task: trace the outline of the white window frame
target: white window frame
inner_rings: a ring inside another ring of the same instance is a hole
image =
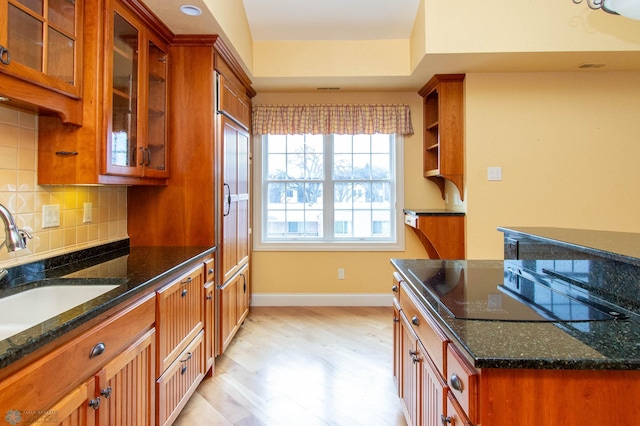
[[[405,251],[405,238],[403,204],[404,206],[404,136],[395,134],[394,166],[391,192],[396,199],[392,199],[395,229],[391,231],[395,238],[391,241],[378,241],[374,239],[367,239],[360,241],[340,241],[336,240],[328,241],[309,241],[299,240],[277,241],[263,241],[263,199],[266,199],[266,185],[263,185],[263,136],[257,135],[253,137],[253,175],[254,179],[253,186],[253,250],[258,251],[399,251]]]

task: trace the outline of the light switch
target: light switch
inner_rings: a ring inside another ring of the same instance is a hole
[[[488,167],[488,180],[491,181],[501,181],[502,179],[502,171],[501,167]]]

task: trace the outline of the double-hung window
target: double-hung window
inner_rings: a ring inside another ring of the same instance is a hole
[[[402,250],[404,245],[401,213],[398,209],[402,204],[402,180],[399,176],[399,161],[402,157],[402,136],[376,133],[352,135],[335,134],[323,135],[264,135],[256,138],[255,157],[256,172],[255,199],[254,241],[256,250]]]

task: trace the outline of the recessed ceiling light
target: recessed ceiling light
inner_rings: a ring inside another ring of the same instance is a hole
[[[196,6],[192,5],[184,5],[180,6],[180,11],[184,14],[191,16],[198,16],[202,14],[202,10]]]

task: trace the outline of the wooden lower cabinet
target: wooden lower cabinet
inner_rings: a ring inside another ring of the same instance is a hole
[[[96,425],[97,401],[95,394],[96,385],[94,377],[82,384],[72,391],[50,409],[40,415],[36,418],[32,418],[27,414],[26,416],[21,413],[19,417],[8,418],[4,419],[10,424],[31,423],[56,424],[68,426],[91,426]]]
[[[97,377],[98,387],[100,391],[99,426],[107,425],[120,426],[155,425],[155,395],[154,391],[156,334],[154,328],[146,333],[125,351],[106,365]]]
[[[0,382],[0,412],[13,415],[12,420],[21,419],[19,424],[44,423],[72,425],[102,425],[106,424],[129,425],[152,425],[154,420],[151,408],[154,402],[151,390],[154,382],[155,362],[155,338],[154,331],[155,295],[148,295],[112,314],[105,314],[105,320],[85,332],[54,349]],[[128,422],[130,411],[139,411],[133,421]],[[133,403],[140,404],[133,410]]]
[[[248,314],[249,308],[250,283],[249,280],[249,266],[245,265],[241,270],[222,286],[220,287],[219,296],[220,322],[219,328],[220,332],[219,339],[220,354],[224,352]]]
[[[393,284],[400,288],[394,301],[394,316],[399,318],[397,336],[394,340],[394,366],[399,384],[399,396],[403,404],[408,424],[412,426],[515,426],[539,426],[543,425],[588,426],[636,424],[640,414],[640,405],[630,402],[640,400],[640,370],[584,370],[496,368],[475,369],[457,342],[441,339],[442,330],[426,310],[419,307],[412,290],[395,274]]]
[[[158,401],[157,408],[158,425],[168,425],[173,423],[203,378],[205,361],[204,358],[204,331],[201,331],[198,335],[156,382],[156,388]]]
[[[205,313],[206,309],[205,296],[205,276],[209,276],[204,266],[206,261],[191,268],[157,291],[157,302],[156,325],[158,332],[158,365],[156,387],[157,402],[156,407],[157,425],[172,424],[204,376],[205,371]]]
[[[416,335],[404,313],[400,311],[401,349],[401,364],[402,376],[401,397],[404,405],[405,413],[408,417],[412,425],[436,426],[441,425],[441,418],[446,412],[445,398],[446,392],[446,383],[429,357],[427,351]]]

